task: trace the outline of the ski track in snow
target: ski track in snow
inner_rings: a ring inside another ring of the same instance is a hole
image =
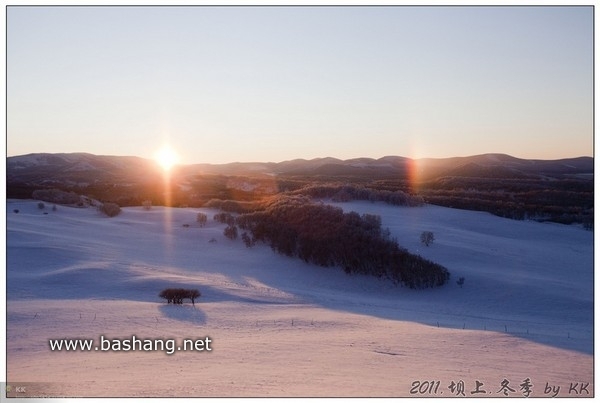
[[[448,397],[447,384],[463,379],[468,388],[477,380],[485,383],[492,394],[505,377],[519,383],[529,377],[537,383],[536,396],[541,396],[545,382],[563,385],[565,391],[571,382],[590,382],[593,391],[593,233],[574,226],[509,220],[484,213],[436,207],[404,208],[369,202],[333,203],[348,211],[378,214],[402,247],[447,267],[452,274],[449,284],[437,289],[409,290],[369,276],[348,276],[339,268],[322,268],[274,253],[265,245],[246,248],[241,240],[231,241],[222,236],[224,226],[212,220],[214,209],[124,208],[119,216],[108,219],[93,209],[64,208],[39,210],[35,201],[7,200],[7,369],[9,381],[48,382],[57,387],[45,393],[72,396],[409,396],[413,380],[440,380]],[[213,338],[213,351],[209,352],[50,352],[48,338],[97,338],[101,336],[128,338]],[[170,286],[198,288],[203,293],[196,305],[169,306],[157,297],[159,290]],[[429,248],[420,243],[419,235],[427,230],[435,233],[435,240]],[[210,217],[202,229],[194,220],[200,210]],[[462,288],[455,283],[459,277],[466,277]]]

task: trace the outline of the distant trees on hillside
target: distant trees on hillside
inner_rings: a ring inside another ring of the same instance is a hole
[[[277,195],[305,195],[312,198],[326,198],[338,202],[356,200],[381,201],[392,205],[417,206],[427,203],[454,208],[489,212],[502,217],[521,220],[549,221],[566,224],[578,223],[588,230],[594,230],[594,181],[586,175],[555,174],[543,175],[512,175],[506,170],[498,177],[493,170],[481,170],[475,171],[467,169],[420,177],[418,182],[403,173],[391,176],[373,177],[346,175],[325,175],[321,173],[297,175],[282,175],[269,179],[246,178],[242,175],[201,174],[189,179],[191,184],[183,188],[174,180],[166,190],[162,181],[132,182],[128,180],[102,179],[63,182],[57,181],[37,183],[7,177],[7,197],[12,198],[41,200],[47,203],[86,207],[92,205],[85,198],[116,203],[120,206],[142,206],[149,209],[145,201],[152,201],[153,205],[203,207],[217,208],[229,213],[243,214],[262,210],[263,199]]]
[[[450,275],[446,268],[400,248],[396,241],[390,238],[389,231],[381,230],[381,217],[370,214],[360,215],[356,212],[344,213],[342,209],[328,205],[311,203],[302,197],[294,196],[282,197],[271,200],[261,211],[239,215],[236,220],[237,225],[250,234],[243,237],[247,246],[252,246],[257,240],[269,244],[274,251],[325,267],[332,266],[341,266],[347,274],[355,273],[368,274],[391,279],[393,282],[403,284],[411,288],[422,288],[440,286],[447,282]]]
[[[348,184],[344,185],[321,184],[319,185],[309,185],[290,193],[300,195],[306,195],[315,198],[330,198],[336,202],[345,202],[355,200],[362,200],[374,202],[379,201],[394,205],[403,206],[420,206],[424,204],[423,197],[416,195],[411,195],[400,190],[391,191],[389,190],[380,190],[359,185]]]
[[[215,208],[219,209],[225,212],[232,213],[244,213],[256,210],[260,202],[249,201],[231,200],[211,199],[204,204],[204,207]]]
[[[36,200],[46,201],[46,202],[62,204],[79,204],[81,201],[81,197],[73,192],[68,192],[57,189],[40,189],[32,192],[32,198]]]
[[[498,216],[518,220],[550,221],[565,224],[582,223],[586,229],[593,229],[594,205],[594,181],[567,179],[546,180],[542,179],[504,179],[449,177],[443,177],[422,185],[419,191],[428,203],[448,207],[479,211],[486,211]]]

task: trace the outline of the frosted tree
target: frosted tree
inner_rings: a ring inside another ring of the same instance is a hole
[[[238,230],[236,226],[234,225],[228,225],[224,230],[224,235],[228,238],[232,240],[233,240],[237,239],[238,235]]]
[[[200,211],[197,215],[196,221],[200,224],[201,227],[205,226],[207,222],[207,215],[201,212]]]
[[[421,242],[427,246],[428,246],[435,240],[433,232],[429,231],[425,231],[420,235]]]

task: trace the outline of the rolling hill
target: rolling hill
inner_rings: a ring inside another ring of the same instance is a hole
[[[450,283],[440,288],[416,291],[369,276],[346,275],[340,267],[324,268],[276,254],[263,243],[251,248],[223,236],[224,224],[211,220],[202,228],[195,221],[199,210],[212,217],[214,209],[126,207],[118,217],[106,218],[94,209],[59,206],[56,212],[31,200],[7,200],[7,382],[13,386],[26,385],[28,393],[41,397],[294,397],[333,396],[366,397],[455,396],[451,386],[463,381],[467,397],[479,382],[488,397],[501,397],[501,385],[506,379],[512,386],[511,396],[524,396],[519,386],[528,378],[533,385],[532,397],[550,396],[544,386],[555,385],[559,397],[575,396],[569,387],[575,384],[585,397],[594,393],[593,318],[593,234],[575,226],[508,220],[484,213],[429,206],[411,208],[364,202],[338,204],[347,211],[376,214],[405,248],[447,266],[452,274]],[[98,349],[101,338],[127,340],[134,335],[139,339],[166,340],[212,338],[212,351],[82,351],[51,351],[48,340],[93,340]],[[202,295],[195,305],[173,306],[162,301],[157,294],[165,287],[199,288]],[[435,232],[435,242],[427,248],[418,239],[423,229]],[[463,287],[455,283],[458,277],[466,277]]]
[[[501,154],[485,154],[476,156],[439,159],[413,159],[395,156],[388,156],[378,159],[362,158],[343,160],[332,158],[321,158],[310,160],[301,159],[276,163],[258,163],[200,164],[181,165],[175,170],[174,174],[181,177],[205,174],[237,175],[320,176],[334,177],[339,176],[367,176],[374,180],[392,176],[398,179],[408,179],[409,172],[417,166],[424,181],[438,177],[463,175],[489,178],[523,176],[545,176],[560,177],[565,175],[586,174],[593,174],[593,157],[584,157],[556,160],[524,160]],[[160,169],[153,161],[137,157],[101,156],[84,153],[62,154],[42,154],[7,157],[7,182],[12,183],[17,182],[35,184],[43,184],[49,181],[73,183],[101,181],[126,182],[144,181],[150,176],[161,175]]]

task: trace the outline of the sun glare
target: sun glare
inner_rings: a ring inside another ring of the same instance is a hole
[[[166,171],[168,171],[175,165],[179,162],[179,157],[175,151],[169,146],[163,146],[155,155],[155,159],[158,164]]]

